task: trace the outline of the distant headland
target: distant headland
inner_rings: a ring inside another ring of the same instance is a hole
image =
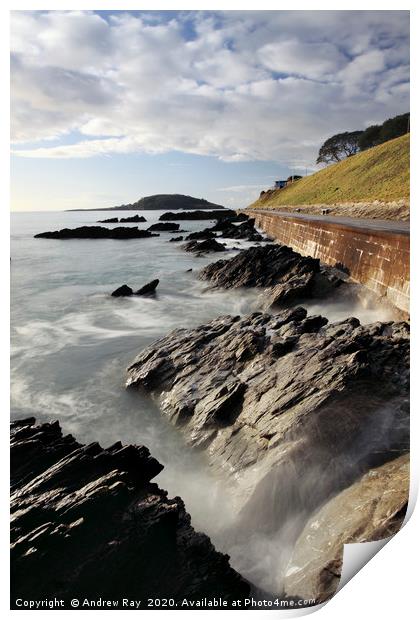
[[[177,194],[159,194],[150,196],[144,197],[133,203],[117,206],[105,208],[85,209],[71,209],[67,211],[103,211],[126,210],[165,210],[170,209],[174,210],[207,209],[224,209],[225,207],[208,201],[202,198],[197,198],[185,195]]]

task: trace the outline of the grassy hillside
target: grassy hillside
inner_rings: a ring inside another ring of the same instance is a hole
[[[286,206],[326,204],[331,205],[338,203],[379,201],[388,202],[409,198],[409,152],[410,138],[408,134],[359,153],[300,180],[282,190],[269,190],[248,208],[282,208]]]

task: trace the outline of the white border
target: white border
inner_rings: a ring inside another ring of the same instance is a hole
[[[262,0],[258,2],[200,1],[176,3],[167,0],[154,3],[126,1],[122,2],[104,0],[95,3],[57,0],[41,2],[16,0],[4,3],[1,9],[0,29],[2,84],[5,88],[1,100],[2,139],[1,158],[2,174],[4,203],[1,209],[1,233],[4,237],[0,245],[1,257],[1,276],[2,291],[7,290],[9,282],[9,228],[8,224],[9,172],[9,71],[8,66],[9,44],[9,10],[67,10],[71,9],[132,10],[148,9],[153,10],[317,10],[411,10],[411,23],[412,58],[419,58],[420,27],[414,2],[369,1],[341,2],[339,7],[333,1],[282,3]],[[417,509],[399,534],[394,538],[328,603],[316,612],[321,620],[347,620],[356,616],[390,618],[411,618],[418,615],[418,577],[417,556],[419,547],[419,510]],[[9,312],[5,299],[1,306],[1,353],[1,375],[4,380],[1,393],[3,422],[1,437],[5,444],[1,453],[4,490],[4,502],[8,504],[8,405],[9,401],[8,382]],[[418,391],[413,381],[411,426],[412,432],[410,512],[418,491],[419,453]],[[1,527],[3,550],[1,606],[7,615],[32,613],[25,611],[17,612],[9,611],[8,564],[8,515],[5,507],[1,512]],[[418,237],[419,187],[419,172],[412,178],[411,202],[413,206],[411,227],[412,245],[412,265],[414,269],[420,262],[420,245]],[[415,74],[412,83],[411,109],[415,112],[411,122],[412,134],[417,136],[416,110],[420,109],[417,84]],[[419,355],[417,322],[414,321],[412,365],[415,370],[419,367],[418,362]],[[412,171],[420,170],[417,137],[412,144]],[[219,612],[205,611],[192,611],[187,615],[192,618],[209,618]],[[414,316],[419,300],[418,286],[414,283],[412,294],[412,308]],[[286,617],[303,614],[290,610],[268,612]],[[141,611],[142,615],[166,616],[166,611]],[[256,618],[265,617],[267,612],[250,611],[246,614]],[[184,617],[184,611],[170,611],[170,617],[177,618]],[[51,612],[37,611],[38,617],[51,617]],[[225,615],[238,617],[241,612],[225,611]],[[118,615],[125,612],[109,611],[107,617]],[[61,611],[62,615],[76,613],[71,611]],[[103,614],[100,610],[90,614]]]

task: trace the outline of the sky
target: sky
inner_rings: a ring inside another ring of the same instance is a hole
[[[235,208],[246,206],[277,179],[314,172],[317,153],[324,140],[337,132],[361,129],[409,110],[409,11],[178,11],[116,12],[94,11],[14,11],[11,15],[11,124],[12,146],[11,183],[12,210],[27,211],[109,207],[138,200],[142,196],[160,193],[183,193]]]

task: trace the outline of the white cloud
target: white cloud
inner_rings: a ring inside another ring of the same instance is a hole
[[[325,79],[334,75],[346,62],[346,58],[334,44],[330,43],[308,43],[295,39],[266,44],[259,51],[259,56],[263,64],[271,70],[279,73],[294,74],[312,79]]]
[[[362,127],[373,121],[377,122],[408,109],[408,13],[380,11],[376,12],[212,12],[181,13],[168,20],[158,13],[140,14],[116,13],[107,20],[92,12],[19,12],[12,13],[12,135],[18,144],[14,151],[24,157],[61,158],[88,157],[115,153],[180,151],[215,156],[227,161],[270,159],[303,168],[313,163],[320,142],[337,131]],[[74,144],[62,144],[62,136],[72,132],[83,137]],[[59,142],[34,145],[30,143],[55,138]]]

